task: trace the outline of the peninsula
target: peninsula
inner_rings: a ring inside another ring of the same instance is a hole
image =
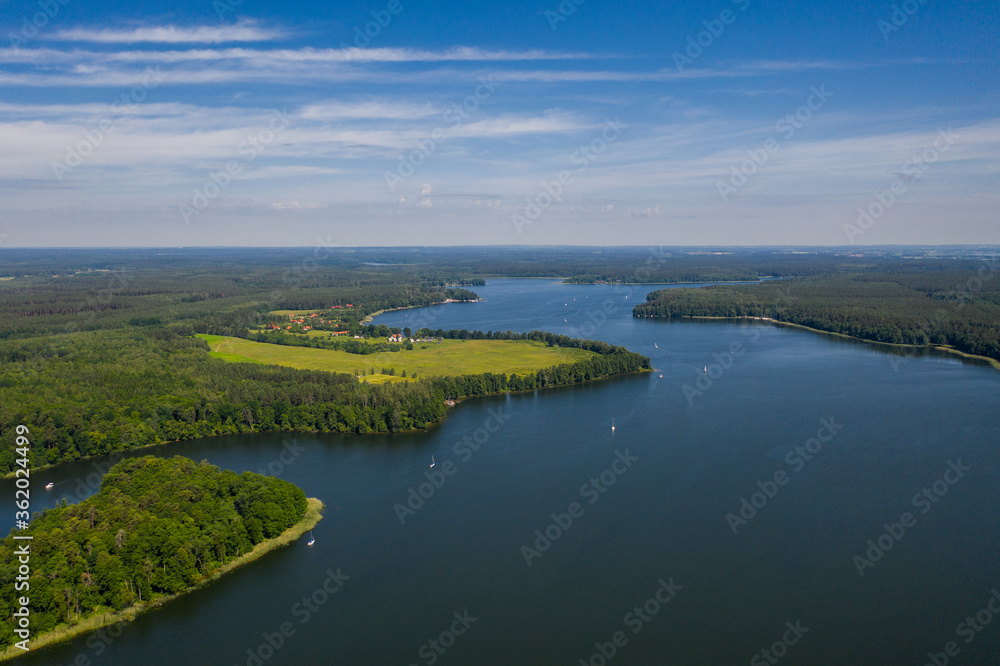
[[[13,585],[2,588],[0,602],[9,618],[24,598],[28,600],[28,638],[18,634],[9,622],[0,626],[0,661],[22,655],[25,647],[33,650],[122,621],[207,584],[226,573],[300,537],[321,520],[322,501],[306,498],[303,491],[290,482],[249,472],[240,474],[180,457],[165,459],[148,456],[121,461],[105,475],[99,493],[75,505],[65,505],[36,515],[27,529],[19,530],[0,541],[0,556],[3,562],[17,562],[16,549],[29,544],[31,571],[18,592]]]

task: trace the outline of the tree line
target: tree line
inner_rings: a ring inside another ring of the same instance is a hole
[[[767,282],[755,285],[720,285],[689,289],[669,289],[650,292],[646,302],[635,307],[633,313],[638,317],[710,316],[715,317],[764,317],[872,341],[923,346],[949,346],[959,351],[1000,360],[1000,272],[993,262],[982,262],[961,270],[921,271],[825,276]]]
[[[308,507],[304,492],[290,482],[249,472],[240,474],[180,457],[165,459],[148,456],[122,460],[105,475],[98,493],[77,504],[60,506],[35,515],[29,527],[17,534],[30,536],[32,569],[26,590],[16,591],[13,583],[0,587],[0,614],[9,619],[18,606],[16,597],[30,598],[31,626],[35,635],[66,625],[73,625],[94,614],[117,611],[189,588],[261,542],[279,535],[300,520]],[[0,580],[14,581],[18,564],[15,547],[28,541],[14,542],[13,533],[0,542]],[[17,640],[8,621],[0,624],[0,647],[7,647]]]
[[[602,342],[577,340],[544,332],[509,333],[512,339],[528,339],[597,352],[592,358],[521,375],[488,374],[457,377],[422,377],[415,381],[374,384],[359,381],[354,375],[245,363],[231,363],[210,357],[206,342],[166,328],[153,331],[97,331],[12,341],[0,348],[0,430],[7,444],[0,453],[0,472],[11,472],[15,464],[13,429],[19,424],[30,424],[37,443],[32,449],[32,467],[127,450],[143,445],[215,435],[267,431],[301,431],[383,433],[424,428],[442,419],[446,411],[445,400],[580,382],[615,374],[638,371],[650,367],[648,358]]]

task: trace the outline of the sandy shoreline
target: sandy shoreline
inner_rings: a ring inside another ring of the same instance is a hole
[[[1000,361],[988,357],[966,353],[947,346],[931,345],[919,345],[904,343],[891,343],[867,339],[837,332],[827,331],[791,322],[787,322],[764,317],[752,317],[748,316],[734,317],[700,316],[682,315],[680,316],[687,319],[732,320],[752,320],[768,322],[772,324],[803,329],[817,333],[845,338],[875,345],[883,345],[902,348],[923,349],[932,349],[957,355],[966,358],[985,361],[996,369],[1000,369]]]
[[[323,502],[316,498],[307,498],[308,505],[303,518],[297,523],[276,537],[257,544],[254,549],[222,566],[190,588],[176,594],[159,597],[149,602],[137,604],[118,612],[93,615],[71,626],[59,625],[56,629],[31,638],[29,642],[29,652],[70,640],[76,637],[119,622],[132,621],[141,613],[154,609],[172,600],[208,585],[227,573],[259,558],[269,552],[294,541],[313,528],[322,518]],[[0,661],[10,660],[29,653],[12,646],[0,653]]]

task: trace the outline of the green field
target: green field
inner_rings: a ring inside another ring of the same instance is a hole
[[[501,340],[445,340],[439,343],[415,343],[413,349],[364,355],[353,354],[341,351],[259,343],[238,338],[209,335],[198,335],[209,344],[212,356],[231,362],[247,362],[280,365],[301,369],[321,370],[354,374],[358,371],[365,373],[364,380],[373,382],[406,381],[414,372],[420,377],[489,373],[525,374],[558,364],[571,363],[594,356],[594,352],[574,348],[550,347],[541,342]],[[396,371],[394,376],[381,373],[382,367]],[[372,366],[377,374],[367,374]],[[400,377],[404,370],[408,378]]]
[[[306,310],[276,310],[268,312],[268,315],[279,317],[288,317],[293,316],[298,318],[303,317],[307,318],[314,313],[321,314],[325,318],[336,317],[346,312],[350,313],[355,311],[359,308],[354,308],[344,308],[339,310],[335,310],[327,308],[317,308]]]

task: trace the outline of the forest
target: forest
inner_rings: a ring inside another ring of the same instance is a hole
[[[492,331],[417,331],[421,337],[512,339],[524,334],[554,345],[590,345],[600,356],[589,361],[518,376],[491,374],[378,384],[359,383],[353,375],[214,360],[196,332],[254,339],[276,310],[326,309],[351,304],[352,327],[377,336],[389,329],[360,323],[366,315],[385,309],[441,303],[451,297],[470,298],[476,294],[462,287],[480,284],[484,278],[558,276],[577,282],[690,282],[783,277],[759,283],[657,291],[635,310],[635,316],[764,316],[876,341],[944,345],[966,352],[1000,359],[997,323],[1000,319],[1000,292],[991,248],[903,248],[806,250],[774,248],[339,248],[321,245],[315,248],[150,250],[23,250],[0,247],[0,278],[0,310],[0,437],[0,474],[13,470],[12,428],[25,423],[39,436],[32,465],[39,466],[166,441],[263,430],[377,433],[423,428],[444,418],[444,400],[583,381],[648,368],[649,359],[603,343],[574,341],[544,333],[520,334]],[[263,333],[267,342],[316,345],[323,338]],[[330,344],[359,345],[354,339]]]
[[[814,276],[788,280],[775,280],[753,285],[718,285],[693,289],[669,289],[650,292],[645,303],[637,305],[633,312],[635,317],[763,317],[878,342],[924,346],[947,346],[962,352],[1000,360],[1000,266],[991,261],[971,263],[962,269]]]
[[[137,330],[85,332],[9,341],[0,348],[0,429],[12,444],[14,427],[29,423],[37,441],[32,451],[34,467],[126,450],[154,443],[223,434],[268,431],[302,431],[384,433],[427,427],[445,416],[445,400],[580,382],[615,374],[639,371],[650,367],[648,358],[602,342],[576,340],[548,333],[509,334],[510,338],[538,340],[550,345],[574,346],[601,354],[589,360],[545,369],[526,376],[495,374],[421,378],[417,381],[380,384],[361,383],[352,375],[246,363],[229,363],[209,356],[206,342],[174,330]],[[14,451],[10,443],[0,454],[0,473],[14,470]]]
[[[11,535],[0,541],[0,580],[14,581],[18,560],[14,553],[16,545],[29,543],[32,569],[27,588],[16,592],[13,584],[3,586],[0,596],[0,614],[10,619],[17,606],[15,597],[29,597],[32,634],[36,636],[62,625],[72,625],[93,614],[118,611],[185,590],[263,541],[277,536],[303,518],[307,504],[304,492],[290,482],[249,472],[240,474],[180,457],[165,459],[148,456],[122,460],[104,476],[99,492],[77,504],[60,506],[35,515],[29,527],[17,533],[33,540],[15,542]],[[0,647],[7,647],[17,640],[9,622],[0,623]]]

